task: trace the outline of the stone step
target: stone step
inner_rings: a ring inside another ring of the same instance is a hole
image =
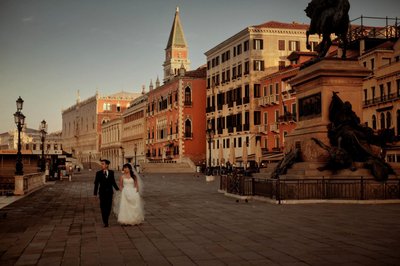
[[[142,163],[141,166],[141,172],[148,173],[193,173],[196,171],[192,169],[188,163]]]

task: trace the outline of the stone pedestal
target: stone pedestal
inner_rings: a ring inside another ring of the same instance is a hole
[[[328,153],[312,141],[312,137],[318,138],[326,144],[330,146],[327,134],[327,125],[330,123],[329,118],[329,108],[331,101],[333,92],[338,92],[338,95],[344,102],[349,101],[352,105],[353,110],[361,119],[362,115],[362,103],[363,99],[362,88],[362,80],[371,72],[359,64],[357,60],[346,60],[334,58],[325,58],[320,61],[315,63],[300,70],[299,74],[290,81],[291,86],[296,90],[297,118],[297,128],[285,137],[285,150],[286,152],[295,147],[300,148],[304,162],[326,162]]]

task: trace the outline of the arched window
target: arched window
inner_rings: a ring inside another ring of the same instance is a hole
[[[397,110],[396,115],[397,113],[396,121],[397,130],[396,128],[397,131],[397,135],[400,135],[400,110]]]
[[[383,113],[381,113],[380,118],[380,127],[381,129],[385,129],[385,114]]]
[[[185,138],[192,138],[192,128],[190,119],[187,119],[185,122]]]
[[[376,122],[376,117],[374,114],[372,117],[372,127],[375,131],[377,128],[377,123],[376,125],[377,120]]]
[[[185,90],[185,98],[184,102],[185,101],[184,103],[187,107],[187,105],[191,105],[192,104],[191,97],[191,91],[190,87],[186,87]]]
[[[392,113],[388,112],[386,114],[386,128],[388,129],[390,128],[392,124],[391,114]]]

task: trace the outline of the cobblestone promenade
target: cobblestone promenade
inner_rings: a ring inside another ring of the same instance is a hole
[[[103,227],[98,203],[92,195],[94,172],[84,172],[73,178],[72,182],[62,181],[47,185],[42,189],[0,209],[0,265],[197,265],[400,265],[400,204],[369,205],[365,204],[329,204],[277,205],[256,201],[238,202],[217,192],[218,182],[206,183],[204,176],[198,177],[192,174],[144,175],[146,220],[142,225],[123,227],[117,224],[115,217],[111,218],[109,229]]]

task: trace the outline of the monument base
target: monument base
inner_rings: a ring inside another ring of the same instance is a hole
[[[352,104],[352,109],[358,117],[362,117],[362,87],[363,79],[371,72],[361,66],[357,60],[346,60],[335,58],[325,58],[301,70],[290,82],[291,86],[296,90],[296,103],[298,108],[297,127],[285,137],[285,153],[295,148],[299,149],[303,162],[327,162],[329,153],[315,143],[311,138],[316,138],[323,142],[325,145],[330,146],[327,127],[331,122],[329,119],[329,107],[332,100],[332,95],[336,92],[343,102],[348,101]]]

